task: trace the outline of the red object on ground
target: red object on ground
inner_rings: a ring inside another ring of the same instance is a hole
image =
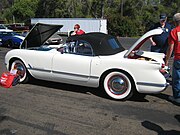
[[[4,72],[1,77],[0,80],[0,86],[4,87],[5,88],[11,88],[12,86],[13,81],[16,76],[17,75],[13,75],[9,72]]]

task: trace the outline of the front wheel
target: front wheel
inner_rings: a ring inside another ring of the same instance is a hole
[[[17,72],[20,76],[20,81],[21,83],[25,83],[29,81],[29,74],[24,64],[21,60],[15,60],[11,65],[11,69],[9,70],[13,70],[15,67],[17,70]]]
[[[130,98],[133,94],[132,87],[132,82],[131,82],[129,77],[125,74],[121,72],[113,71],[115,72],[112,72],[106,75],[103,81],[103,85],[104,89],[108,96],[109,96],[114,99],[123,100],[121,99],[126,99]]]

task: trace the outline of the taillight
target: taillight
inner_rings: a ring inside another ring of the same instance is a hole
[[[162,63],[161,68],[159,71],[163,74],[166,72],[165,67],[166,67],[164,63],[163,65]]]
[[[165,64],[162,64],[161,67],[161,69],[159,70],[166,79],[169,79],[167,78],[171,77],[170,72],[169,73],[170,69],[167,65],[166,67]]]

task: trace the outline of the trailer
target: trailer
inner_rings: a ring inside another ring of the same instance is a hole
[[[39,23],[52,24],[56,24],[63,25],[63,27],[58,31],[64,33],[70,33],[68,32],[75,30],[73,29],[75,24],[79,24],[80,25],[80,29],[84,30],[86,33],[93,32],[100,32],[108,34],[106,33],[108,33],[107,28],[107,20],[105,19],[88,18],[87,18],[31,18],[31,25],[33,25],[39,22]]]

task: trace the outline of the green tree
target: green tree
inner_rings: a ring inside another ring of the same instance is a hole
[[[0,19],[3,23],[3,21],[7,23],[8,22],[8,18],[6,18],[6,14],[9,13],[9,8],[12,6],[13,0],[1,0],[0,5]],[[8,10],[7,11],[7,9],[8,9]]]
[[[35,13],[37,6],[37,4],[38,0],[15,0],[12,6],[12,8],[11,6],[8,10],[7,8],[6,11],[5,17],[10,21],[8,22],[14,22],[12,21],[19,22],[25,22],[32,17],[36,16],[35,15]],[[13,17],[13,21],[12,19]]]
[[[58,7],[59,9],[59,5],[57,4],[59,4],[57,0],[50,0],[52,1],[48,0],[39,0],[37,5],[37,9],[35,13],[36,14],[35,17],[42,17],[40,18],[47,17],[55,17],[55,12]]]
[[[14,6],[13,4],[12,11],[13,15],[17,18],[17,21],[24,21],[28,19],[30,19],[30,18],[35,16],[35,12],[37,8],[37,4],[38,0],[17,0],[19,1],[15,1]]]
[[[116,15],[114,16],[110,16],[112,17],[107,19],[109,20],[108,22],[108,26],[109,34],[113,34],[112,35],[124,37],[135,36],[138,34],[138,30],[139,30],[137,26],[136,27],[136,22],[131,19],[132,18],[125,16],[127,17],[123,17],[120,15]]]

